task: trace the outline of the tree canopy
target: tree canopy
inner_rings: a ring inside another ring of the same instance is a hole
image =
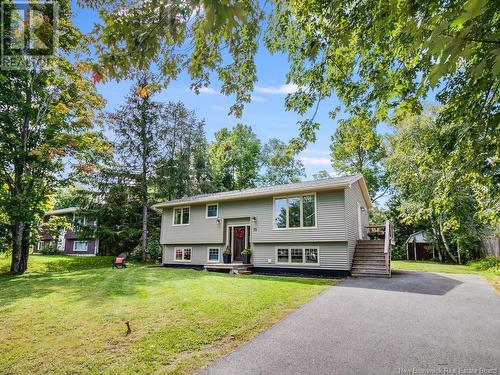
[[[103,105],[103,100],[96,92],[93,82],[75,65],[65,57],[61,56],[50,59],[37,59],[29,69],[19,70],[2,70],[0,77],[0,125],[0,185],[6,189],[0,189],[0,203],[8,219],[12,235],[12,272],[21,273],[26,270],[30,235],[36,221],[43,210],[42,205],[58,185],[65,182],[75,174],[88,175],[95,171],[100,158],[109,152],[110,148],[97,126],[96,115]],[[59,1],[59,24],[62,31],[59,40],[59,47],[64,55],[71,54],[79,48],[82,35],[71,23],[70,3],[66,1]]]

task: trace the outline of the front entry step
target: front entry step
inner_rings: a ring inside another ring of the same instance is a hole
[[[384,240],[361,240],[357,242],[352,264],[351,275],[355,277],[391,277],[390,268],[386,270],[386,255],[384,252]],[[390,258],[389,263],[390,265]]]
[[[232,263],[226,264],[228,263],[211,263],[209,264],[205,264],[204,267],[205,271],[224,272],[228,272],[234,274],[251,274],[253,270],[253,264]]]

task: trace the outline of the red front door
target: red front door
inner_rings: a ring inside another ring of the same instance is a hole
[[[246,227],[244,226],[236,226],[238,227],[233,227],[233,260],[236,261],[242,261],[242,258],[241,253],[244,249],[245,248],[246,236]]]

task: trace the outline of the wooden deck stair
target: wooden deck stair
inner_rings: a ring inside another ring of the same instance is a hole
[[[357,277],[391,277],[390,266],[390,255],[384,253],[384,240],[358,240],[356,245],[351,272],[351,275]],[[388,259],[388,267],[386,267],[386,256]]]

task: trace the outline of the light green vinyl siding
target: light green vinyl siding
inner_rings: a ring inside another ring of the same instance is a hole
[[[275,229],[273,223],[273,197],[255,199],[223,202],[219,202],[219,217],[223,222],[217,224],[215,219],[206,219],[206,205],[191,205],[190,225],[180,226],[172,226],[172,219],[173,208],[165,208],[162,215],[162,225],[160,243],[165,244],[179,244],[188,243],[193,244],[216,243],[224,244],[225,240],[224,230],[227,219],[256,218],[256,222],[252,224],[252,242],[255,243],[315,241],[319,242],[346,241],[344,190],[332,190],[334,191],[318,192],[316,197],[316,228],[301,228]]]
[[[286,268],[311,269],[348,270],[348,259],[347,242],[332,242],[312,243],[303,242],[299,243],[261,243],[253,245],[253,251],[251,261],[255,267]],[[199,266],[207,264],[208,251],[207,247],[220,247],[222,252],[223,248],[221,244],[210,244],[206,245],[192,244],[185,244],[181,245],[165,245],[163,248],[163,264],[182,264],[194,266]],[[318,248],[319,252],[319,264],[309,264],[305,263],[291,264],[280,264],[276,262],[276,247],[281,247],[290,248]],[[192,258],[191,262],[180,262],[174,260],[175,248],[192,248],[191,256]]]
[[[367,205],[360,188],[359,182],[355,182],[351,187],[345,189],[345,211],[346,235],[348,243],[349,263],[349,269],[350,269],[357,240],[359,239],[358,212],[358,203],[363,207],[365,207],[365,210],[361,212],[361,221],[363,228],[368,226],[368,212]]]

